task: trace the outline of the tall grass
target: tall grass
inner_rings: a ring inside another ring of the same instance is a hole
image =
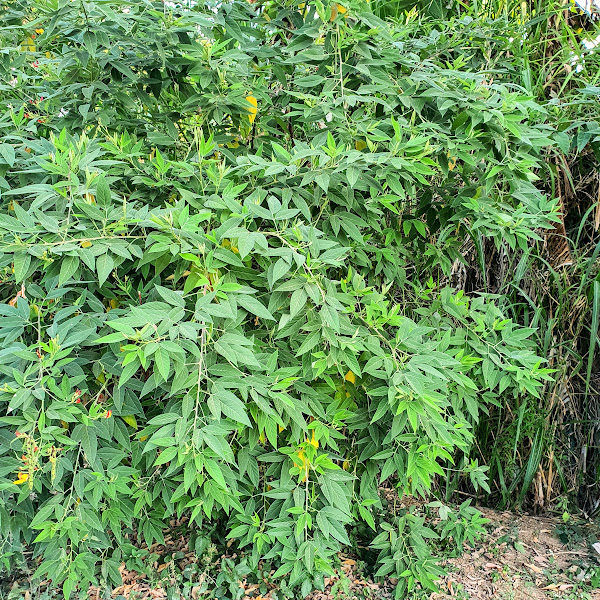
[[[448,55],[448,64],[464,64],[497,80],[504,80],[546,107],[545,120],[560,133],[561,153],[547,156],[546,169],[539,173],[541,186],[562,204],[564,225],[525,251],[503,248],[500,253],[484,240],[463,249],[468,273],[461,285],[468,292],[494,292],[522,324],[537,328],[538,343],[556,371],[556,383],[548,386],[539,402],[517,405],[503,399],[477,427],[480,460],[489,466],[492,493],[486,501],[504,506],[552,507],[561,496],[574,500],[586,513],[593,513],[600,505],[600,308],[600,48],[593,45],[600,37],[600,20],[591,19],[570,3],[557,1],[471,0],[444,2],[439,0],[376,0],[371,4],[379,17],[398,21],[419,20],[419,27],[440,30],[440,54],[444,53],[443,37],[464,36],[464,56]],[[449,480],[446,491],[453,492],[459,483]],[[494,268],[501,253],[504,268]]]

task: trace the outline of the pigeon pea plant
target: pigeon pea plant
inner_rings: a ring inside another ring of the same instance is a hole
[[[197,527],[220,521],[252,569],[271,560],[277,577],[306,594],[331,572],[331,559],[348,541],[348,528],[359,521],[375,531],[375,514],[382,506],[377,487],[387,480],[402,494],[427,496],[452,477],[468,478],[475,489],[486,488],[485,469],[471,457],[472,426],[499,394],[534,398],[549,375],[526,329],[505,318],[492,298],[463,296],[429,278],[432,266],[448,273],[466,236],[484,236],[520,248],[556,219],[554,204],[534,187],[546,153],[557,144],[553,130],[535,121],[544,109],[506,85],[435,62],[435,40],[421,37],[412,25],[391,27],[369,11],[369,4],[273,3],[222,2],[183,8],[163,2],[7,1],[0,9],[0,120],[0,524],[3,562],[8,570],[26,543],[38,560],[35,576],[61,583],[66,598],[89,582],[119,583],[120,546],[130,533],[150,547],[173,517],[185,516]],[[408,535],[418,540],[417,568],[400,559],[398,596],[439,573],[422,549],[422,522],[408,517],[387,529],[392,546]],[[394,558],[382,553],[383,574],[394,572]]]

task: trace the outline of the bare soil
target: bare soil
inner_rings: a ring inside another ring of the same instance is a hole
[[[496,598],[504,600],[536,600],[565,597],[600,600],[600,590],[593,590],[587,595],[577,593],[577,583],[585,578],[585,564],[592,564],[595,560],[584,547],[567,548],[554,534],[559,519],[516,515],[512,513],[482,509],[484,516],[490,520],[490,533],[477,549],[445,562],[450,572],[441,583],[442,592],[430,595],[432,600],[461,597],[473,600]]]

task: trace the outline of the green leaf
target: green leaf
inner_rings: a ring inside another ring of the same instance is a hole
[[[249,427],[253,426],[252,425],[247,415],[244,405],[240,399],[231,392],[227,390],[218,390],[213,396],[214,401],[217,402],[221,412],[232,419]]]
[[[176,413],[167,413],[156,416],[147,422],[150,425],[160,426],[170,424],[176,421],[180,418],[180,415]]]
[[[414,226],[422,237],[426,238],[427,235],[425,226],[423,222],[419,220],[413,220],[413,222],[412,222]]]
[[[237,303],[251,313],[263,319],[272,320],[276,320],[273,316],[258,299],[250,295],[244,294],[237,294],[236,299]]]
[[[304,289],[298,289],[293,292],[290,301],[290,317],[292,318],[298,314],[304,306],[307,299],[307,295]]]
[[[71,277],[77,270],[80,262],[78,256],[72,256],[68,255],[64,257],[61,263],[61,266],[59,278],[59,285],[64,285]]]
[[[329,188],[330,180],[330,176],[328,173],[324,172],[315,176],[315,181],[324,192],[327,192]]]
[[[359,169],[353,166],[349,166],[346,170],[346,176],[349,184],[351,188],[354,188],[360,176],[361,172]]]
[[[322,335],[321,331],[314,331],[306,338],[298,350],[295,356],[300,356],[313,349],[322,339]]]
[[[179,449],[175,446],[170,446],[161,451],[161,452],[155,461],[153,466],[157,466],[172,461],[177,455]]]
[[[28,272],[31,262],[31,255],[25,252],[17,252],[14,256],[14,266],[15,282],[20,283],[24,280]],[[77,268],[77,263],[74,267]],[[62,268],[61,270],[61,276],[62,274]]]
[[[158,292],[165,301],[174,306],[185,308],[185,301],[181,294],[167,288],[157,285],[154,286]]]
[[[94,465],[96,459],[98,444],[97,436],[94,425],[88,426],[81,424],[76,426],[72,433],[71,438],[74,441],[78,441],[81,443],[81,447],[88,463]]]
[[[114,262],[112,258],[109,254],[105,254],[100,256],[96,258],[96,266],[98,277],[98,283],[101,288],[114,268]]]
[[[214,459],[208,458],[204,458],[204,464],[206,469],[208,473],[215,482],[221,487],[227,490],[226,483],[221,469],[218,463]]]
[[[96,191],[96,201],[99,206],[110,206],[112,203],[112,198],[109,186],[108,185],[104,176],[101,176],[98,181]]]
[[[102,337],[94,341],[95,344],[109,344],[122,341],[127,337],[121,332],[115,332]]]
[[[237,245],[240,257],[243,259],[251,252],[254,246],[255,242],[255,238],[253,234],[246,232],[238,237]]]
[[[209,283],[208,279],[199,271],[193,266],[190,273],[187,277],[185,281],[183,292],[187,294],[191,291],[197,287],[208,285]]]
[[[7,143],[2,143],[0,146],[0,155],[10,167],[13,167],[15,162],[15,153],[14,149],[12,145]]]
[[[366,508],[359,504],[358,506],[361,517],[374,531],[377,531],[374,519],[370,511]]]
[[[271,280],[271,285],[272,285],[287,273],[290,269],[290,265],[282,258],[280,258],[273,267],[272,275]]]

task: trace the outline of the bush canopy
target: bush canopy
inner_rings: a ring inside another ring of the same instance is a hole
[[[569,149],[570,137],[545,123],[547,109],[510,81],[507,71],[479,72],[485,59],[484,43],[462,53],[464,39],[484,39],[489,29],[466,18],[454,21],[454,31],[429,28],[410,16],[402,22],[383,22],[366,2],[261,4],[238,1],[187,6],[158,2],[5,1],[0,14],[0,251],[0,524],[4,565],[9,570],[27,543],[40,559],[35,576],[63,585],[65,597],[91,582],[119,583],[119,565],[133,535],[147,546],[162,539],[170,518],[187,516],[191,526],[232,538],[252,570],[267,560],[288,585],[308,594],[331,570],[332,557],[357,534],[378,551],[377,576],[399,576],[398,597],[419,584],[430,588],[439,573],[426,542],[435,534],[414,514],[399,522],[381,522],[379,484],[389,479],[403,494],[449,498],[460,483],[489,491],[485,472],[472,451],[477,420],[504,396],[520,403],[537,396],[551,373],[532,338],[534,330],[513,322],[489,294],[467,296],[448,287],[464,241],[488,238],[499,248],[525,249],[559,220],[556,202],[538,185],[547,157]],[[500,55],[509,45],[496,27],[488,43]]]

